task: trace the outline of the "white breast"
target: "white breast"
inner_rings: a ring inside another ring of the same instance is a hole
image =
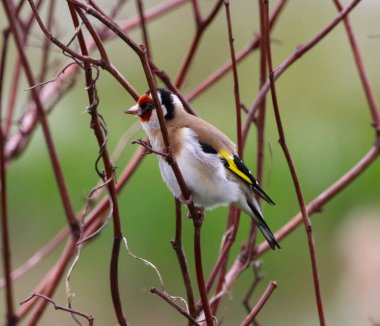
[[[185,145],[176,157],[177,162],[186,183],[192,193],[195,205],[207,209],[211,209],[217,206],[233,202],[237,202],[241,196],[241,190],[237,184],[227,179],[226,174],[227,170],[223,165],[218,155],[204,153],[201,149],[196,134],[188,128],[184,128],[181,130]],[[181,192],[171,167],[167,163],[161,156],[158,159],[162,177],[175,197],[179,197]],[[153,149],[160,150],[157,139],[150,139]]]

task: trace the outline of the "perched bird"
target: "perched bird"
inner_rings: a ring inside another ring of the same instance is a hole
[[[186,112],[178,96],[167,90],[159,88],[157,92],[165,119],[170,140],[177,163],[183,175],[186,184],[191,192],[194,204],[201,209],[211,209],[224,204],[232,204],[246,213],[250,216],[262,233],[272,249],[280,247],[264,219],[254,195],[259,196],[271,205],[276,205],[273,201],[261,188],[250,171],[236,154],[236,147],[230,139],[215,127],[200,118]],[[138,99],[138,103],[124,113],[137,115],[140,119],[143,128],[147,134],[153,151],[163,152],[165,147],[154,102],[149,90]],[[181,198],[181,191],[171,167],[162,156],[158,155],[159,168],[163,179],[175,197]]]

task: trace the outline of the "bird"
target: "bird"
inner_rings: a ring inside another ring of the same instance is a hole
[[[245,212],[257,226],[270,246],[274,250],[280,246],[265,220],[255,196],[259,196],[271,205],[275,205],[274,201],[265,193],[256,180],[252,173],[238,156],[235,145],[223,132],[199,117],[186,112],[182,103],[178,96],[169,90],[162,88],[157,88],[157,93],[165,120],[166,126],[174,155],[185,182],[191,192],[194,205],[202,210],[210,210],[223,205],[231,204]],[[148,137],[151,149],[157,153],[162,153],[166,150],[155,105],[151,91],[149,90],[139,97],[136,104],[123,112],[139,117],[142,126]],[[161,176],[173,195],[177,198],[183,198],[177,181],[171,167],[163,155],[157,155]]]

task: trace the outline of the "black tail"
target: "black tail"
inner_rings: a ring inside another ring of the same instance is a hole
[[[252,211],[256,218],[251,217],[261,232],[272,249],[274,251],[276,247],[280,249],[281,249],[280,245],[279,245],[269,227],[265,221],[260,211],[256,208],[254,204],[247,200],[248,205]]]

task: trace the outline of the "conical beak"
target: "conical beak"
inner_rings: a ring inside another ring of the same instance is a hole
[[[138,115],[139,111],[140,113],[140,108],[138,104],[135,105],[128,109],[123,112],[126,114]]]

